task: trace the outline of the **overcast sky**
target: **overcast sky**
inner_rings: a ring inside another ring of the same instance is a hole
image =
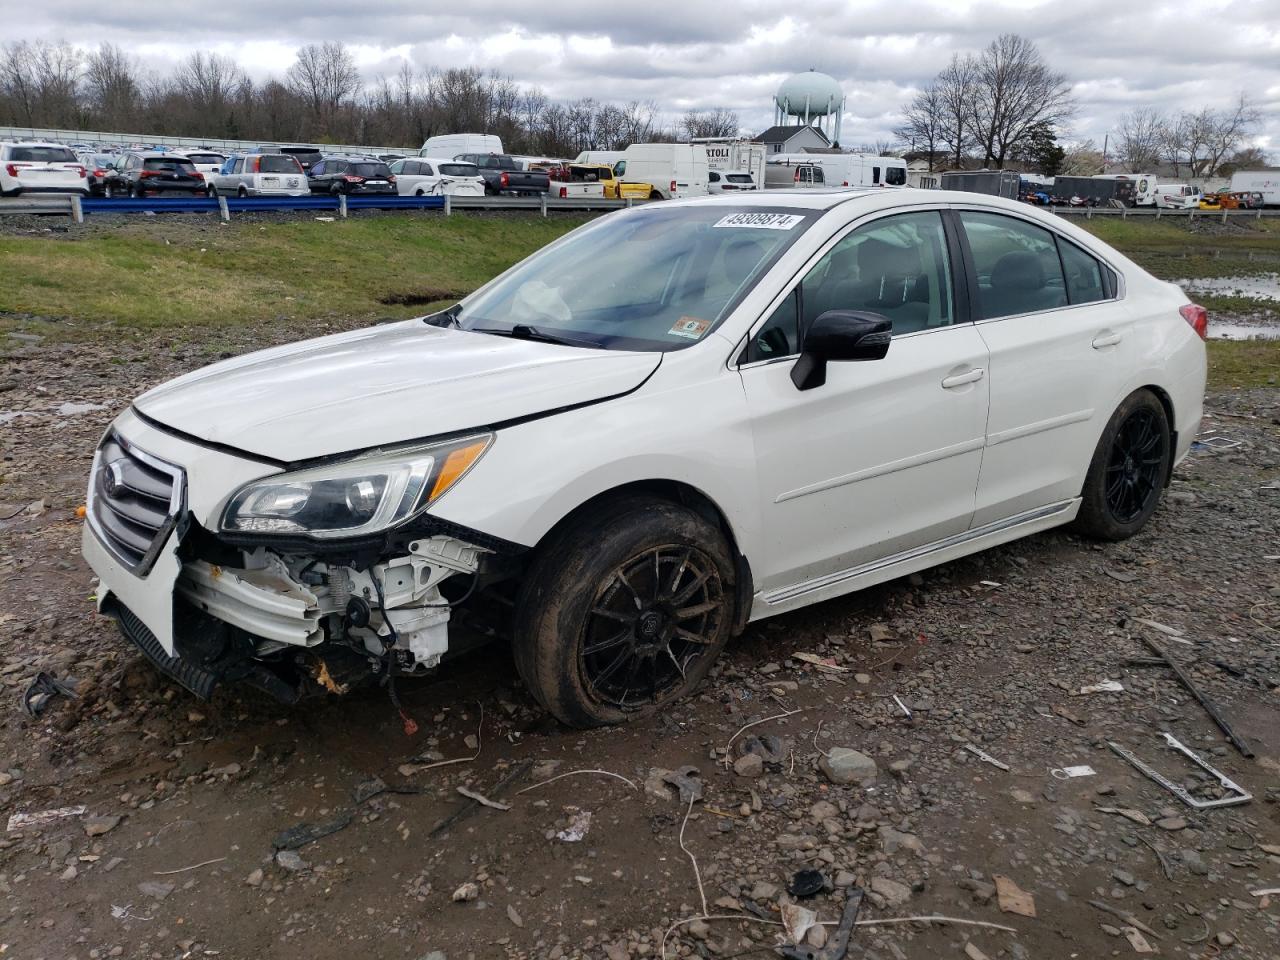
[[[1206,105],[1225,106],[1244,89],[1266,111],[1258,143],[1280,159],[1280,0],[1176,0],[1162,4],[1118,3],[1113,0],[984,0],[895,0],[876,4],[836,0],[784,3],[759,0],[618,0],[602,3],[530,3],[511,0],[383,0],[372,5],[353,0],[230,0],[181,7],[168,0],[44,0],[22,4],[22,19],[6,19],[8,37],[63,39],[88,48],[104,40],[118,43],[155,69],[163,69],[194,49],[231,55],[257,79],[284,73],[298,45],[336,39],[348,43],[366,75],[394,74],[404,58],[419,68],[465,66],[494,69],[565,101],[587,95],[602,100],[654,99],[669,117],[693,107],[723,106],[737,110],[746,128],[757,133],[772,121],[771,97],[786,75],[812,67],[837,77],[848,95],[842,139],[848,146],[889,137],[903,102],[956,52],[976,51],[1002,32],[1018,32],[1036,41],[1051,65],[1072,79],[1080,108],[1068,136],[1101,140],[1120,114],[1135,106],[1155,106],[1171,112]]]

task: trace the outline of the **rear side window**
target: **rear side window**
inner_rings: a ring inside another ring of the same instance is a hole
[[[745,184],[749,184],[753,182],[752,177],[748,174],[727,174],[726,179],[729,183]]]
[[[901,186],[906,184],[906,173],[905,168],[891,167],[886,169],[885,174],[885,184],[893,186]]]
[[[1107,295],[1103,280],[1102,268],[1097,260],[1068,241],[1058,238],[1058,243],[1065,275],[1067,297],[1070,304],[1081,304],[1095,302],[1106,299]]]
[[[9,158],[11,161],[49,163],[76,162],[76,156],[69,148],[59,147],[27,147],[19,146],[12,148]]]
[[[979,291],[978,312],[982,319],[991,319],[1058,308],[1068,304],[1062,268],[1053,234],[1045,229],[1014,217],[963,210],[959,215],[971,250]]]

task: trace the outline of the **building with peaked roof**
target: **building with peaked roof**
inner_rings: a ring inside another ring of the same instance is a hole
[[[766,144],[766,154],[811,152],[815,150],[829,151],[832,144],[823,131],[809,124],[788,125],[779,125],[771,127],[756,137],[755,142]]]

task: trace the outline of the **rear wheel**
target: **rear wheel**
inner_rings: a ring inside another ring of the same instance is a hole
[[[654,190],[650,193],[649,198],[651,200],[659,200],[663,199],[663,195],[656,190]]]
[[[1082,491],[1082,502],[1076,525],[1083,532],[1098,539],[1121,540],[1136,534],[1146,523],[1157,506],[1169,469],[1172,454],[1170,426],[1163,405],[1149,390],[1136,391],[1124,400],[1112,416],[1097,446]]]
[[[570,528],[552,535],[525,579],[518,603],[515,643],[516,665],[535,698],[563,723],[583,727],[613,724],[653,713],[692,691],[702,680],[726,644],[732,625],[735,569],[726,539],[717,527],[685,507],[655,498],[633,497],[591,511]]]
[[[103,197],[110,199],[115,197],[115,190],[113,186],[109,184],[105,184],[102,189]]]
[[[237,193],[237,197],[243,199],[248,198],[249,194],[247,188],[242,185],[238,188]]]

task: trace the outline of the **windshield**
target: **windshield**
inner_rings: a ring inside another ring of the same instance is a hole
[[[384,163],[365,162],[363,163],[352,163],[348,172],[352,175],[369,178],[374,177],[380,177],[385,178],[391,176],[390,168]]]
[[[885,170],[885,184],[895,186],[903,186],[906,182],[906,172],[904,168],[890,167]]]
[[[72,163],[76,162],[76,156],[69,148],[61,147],[14,147],[10,154],[9,159],[13,161],[26,162],[57,163],[67,162]]]
[[[601,348],[658,351],[679,350],[707,337],[731,311],[765,271],[814,221],[819,211],[711,204],[662,210],[648,209],[610,216],[570,234],[564,240],[521,264],[454,313],[461,328],[507,332],[518,326],[534,328],[538,333]]]
[[[515,164],[510,158],[504,155],[489,155],[487,156],[478,156],[475,161],[478,166],[488,169],[502,169],[511,170],[515,169]]]
[[[295,158],[285,155],[262,155],[259,159],[257,171],[261,173],[301,173],[301,167]]]
[[[438,165],[438,172],[443,175],[465,177],[475,177],[479,176],[479,170],[474,164],[464,163],[442,163]]]
[[[225,162],[225,158],[221,155],[213,153],[188,153],[186,158],[197,164],[215,164],[220,165]]]

